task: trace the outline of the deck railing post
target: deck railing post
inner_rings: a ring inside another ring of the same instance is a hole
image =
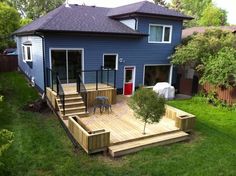
[[[114,88],[116,88],[116,70],[114,70]]]
[[[59,95],[59,82],[58,78],[59,74],[57,72],[56,75],[56,81],[57,87],[56,85],[57,89],[57,95]]]
[[[103,83],[103,66],[101,66],[101,83]]]
[[[109,69],[107,69],[107,87],[109,84]]]
[[[85,91],[85,109],[87,113],[87,107],[88,109],[87,104],[87,93]]]
[[[53,91],[53,75],[54,77],[53,72],[54,71],[50,70],[51,75],[50,73],[49,78],[51,81],[51,88]]]
[[[63,115],[65,115],[65,95],[64,92],[62,98],[64,99],[62,100],[63,106]]]
[[[96,90],[98,90],[98,70],[96,70]]]

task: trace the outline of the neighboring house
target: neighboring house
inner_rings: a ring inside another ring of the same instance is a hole
[[[18,61],[19,67],[35,84],[38,89],[43,93],[49,84],[51,75],[47,70],[48,68],[57,71],[64,83],[71,83],[77,79],[77,71],[100,70],[102,65],[104,69],[115,69],[116,73],[114,83],[119,93],[132,94],[135,87],[142,86],[154,86],[155,83],[162,81],[171,83],[172,79],[172,67],[168,58],[174,50],[175,46],[181,42],[181,35],[183,24],[183,20],[188,20],[192,18],[175,11],[159,6],[147,1],[136,3],[115,8],[108,8],[79,5],[63,5],[34,21],[28,25],[17,30],[14,34],[16,36],[18,52]],[[83,83],[91,82],[92,78],[83,74]]]
[[[189,95],[193,95],[197,93],[200,87],[201,87],[198,82],[199,82],[199,77],[197,73],[191,68],[183,68],[179,67],[177,73],[176,88],[178,91],[178,93]],[[195,27],[184,29],[182,32],[182,39],[184,39],[194,34],[200,33],[204,33],[206,30],[211,29],[215,29],[215,28],[224,30],[225,31],[229,31],[233,33],[236,33],[236,26],[223,26],[217,27],[211,26],[213,27]]]
[[[222,30],[229,31],[233,33],[236,33],[236,26],[223,26],[217,27],[214,26],[210,27],[197,27],[187,28],[182,31],[182,37],[183,39],[188,37],[189,36],[193,35],[195,33],[203,33],[207,30],[209,29],[213,29],[217,28]]]

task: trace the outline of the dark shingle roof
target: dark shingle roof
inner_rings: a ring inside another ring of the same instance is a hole
[[[113,17],[121,16],[125,14],[134,14],[132,13],[145,14],[155,15],[164,16],[169,16],[181,18],[186,19],[193,19],[192,17],[184,15],[174,10],[166,8],[148,1],[143,1],[141,2],[140,2],[123,6],[111,9],[108,13],[108,16]]]
[[[131,13],[131,11],[145,12],[149,12],[157,15],[159,14],[184,18],[185,16],[177,12],[162,7],[146,1],[137,3],[129,5],[111,9],[112,8],[95,7],[80,5],[70,5],[70,8],[63,5],[48,13],[47,15],[43,16],[29,24],[21,28],[14,32],[14,34],[25,34],[34,32],[51,31],[81,32],[107,33],[124,34],[141,35],[145,35],[128,27],[117,20],[112,19],[110,16],[123,13]]]
[[[195,33],[203,33],[208,29],[215,29],[215,28],[223,30],[233,32],[231,33],[236,33],[236,26],[223,26],[215,27],[211,26],[213,27],[195,27],[189,28],[182,30],[182,37],[183,39],[194,34]]]

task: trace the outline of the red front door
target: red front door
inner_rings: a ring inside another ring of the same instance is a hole
[[[125,75],[124,73],[125,78],[123,79],[125,80],[124,85],[124,95],[131,95],[133,94],[134,86],[135,86],[134,83],[134,67],[126,67],[125,70]]]

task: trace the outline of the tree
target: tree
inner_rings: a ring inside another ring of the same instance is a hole
[[[221,9],[217,7],[213,4],[212,0],[172,0],[170,4],[170,8],[171,8],[178,11],[190,16],[194,17],[194,19],[186,22],[185,25],[186,27],[201,26],[214,26],[225,25],[227,21],[227,15],[226,11]]]
[[[19,28],[20,16],[16,9],[13,8],[4,3],[0,3],[0,51],[1,51],[7,47],[11,44],[12,44],[13,40],[12,41],[11,36],[12,32],[13,32]]]
[[[165,0],[154,0],[155,4],[161,5],[162,6],[167,7],[167,4]]]
[[[204,10],[201,17],[198,22],[199,25],[202,26],[221,26],[226,25],[227,21],[227,15],[226,11],[219,8],[211,4],[209,4]]]
[[[21,27],[26,25],[32,22],[32,19],[26,18],[22,18],[20,21],[20,25]]]
[[[205,82],[209,82],[215,85],[220,86],[218,85],[229,87],[227,86],[233,85],[231,80],[235,78],[235,74],[232,71],[233,67],[236,71],[236,66],[233,60],[234,53],[231,51],[236,49],[236,36],[228,31],[223,31],[219,29],[212,29],[207,31],[203,34],[197,34],[193,36],[188,41],[181,45],[176,48],[176,52],[172,56],[172,63],[178,65],[191,65],[201,76],[200,83],[204,84]],[[216,72],[219,71],[222,73],[217,74],[214,72],[214,68]],[[233,64],[232,67],[227,67],[231,64]],[[221,81],[218,79],[222,79]]]
[[[215,56],[210,56],[209,60],[206,63],[203,75],[201,81],[202,84],[207,83],[207,82],[218,87],[222,87],[221,86],[225,87],[236,86],[236,50],[232,48],[227,47],[223,47]]]
[[[170,4],[170,8],[172,8],[187,15],[194,17],[194,19],[186,22],[185,25],[187,27],[198,26],[198,22],[201,17],[204,10],[209,4],[212,4],[212,0],[172,0]]]
[[[50,11],[56,8],[65,2],[64,1],[64,0],[27,0],[9,0],[13,7],[15,7],[19,12],[20,10],[21,15],[30,19],[35,20],[35,19],[40,17],[40,16],[44,15]]]
[[[164,114],[165,112],[165,99],[161,96],[156,93],[150,89],[141,88],[139,89],[138,89],[130,99],[128,103],[128,104],[132,110],[133,108],[135,116],[140,119],[144,122],[144,127],[143,134],[145,134],[146,124],[149,123],[159,122],[159,121]]]

